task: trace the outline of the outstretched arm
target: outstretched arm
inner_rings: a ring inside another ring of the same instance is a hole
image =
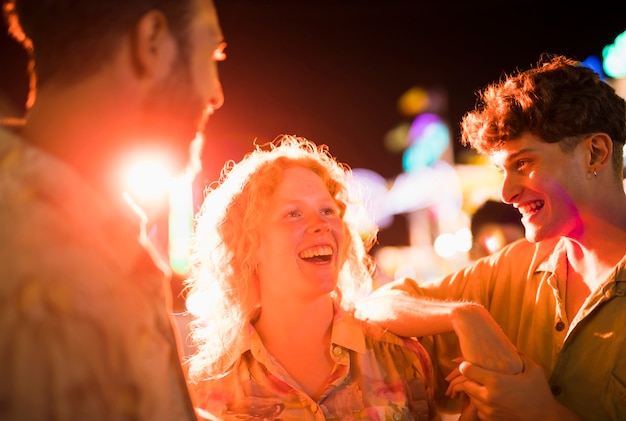
[[[451,315],[455,308],[466,306],[478,306],[472,303],[439,301],[421,297],[414,297],[403,291],[394,289],[380,289],[357,303],[356,317],[378,325],[400,336],[417,337],[454,331]]]
[[[464,359],[487,369],[509,374],[515,374],[523,371],[523,363],[515,347],[497,323],[483,306],[475,303],[458,301],[443,301],[409,295],[405,291],[393,289],[381,289],[357,303],[357,317],[379,325],[400,336],[418,337],[455,331],[458,338]]]

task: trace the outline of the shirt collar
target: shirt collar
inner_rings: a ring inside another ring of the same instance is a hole
[[[356,352],[362,354],[366,352],[366,344],[365,337],[361,323],[350,314],[342,310],[336,305],[335,310],[331,338],[331,346],[336,345]],[[265,360],[267,357],[267,352],[258,333],[252,324],[248,324],[246,333],[242,343],[241,354],[247,351],[251,351],[255,358],[259,360]]]
[[[340,309],[336,308],[331,339],[331,344],[343,347],[354,351],[361,354],[364,354],[366,350],[366,344],[362,326],[361,323],[350,314]]]
[[[537,256],[546,253],[550,253],[547,259],[544,260],[537,265],[536,271],[545,271],[555,273],[558,266],[566,262],[566,257],[567,257],[565,245],[565,241],[562,237],[555,241],[545,241],[538,245],[537,252]]]

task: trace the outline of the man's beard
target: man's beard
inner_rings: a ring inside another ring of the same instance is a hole
[[[163,82],[153,88],[144,105],[143,118],[137,133],[142,138],[137,140],[151,150],[157,149],[168,156],[172,166],[177,172],[184,170],[190,161],[190,145],[198,133],[203,132],[207,105],[202,100],[194,88],[189,67],[184,57],[179,57],[175,62],[168,76]],[[195,147],[194,151],[202,148]]]

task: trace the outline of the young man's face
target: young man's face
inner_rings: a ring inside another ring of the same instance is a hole
[[[527,133],[516,140],[506,142],[502,148],[490,155],[491,160],[502,172],[504,176],[501,193],[503,201],[514,205],[521,212],[527,240],[535,242],[559,236],[572,236],[577,234],[581,228],[581,209],[588,199],[587,195],[590,184],[589,173],[585,158],[584,142],[582,142],[570,153],[564,153],[558,143],[548,143],[531,134]]]

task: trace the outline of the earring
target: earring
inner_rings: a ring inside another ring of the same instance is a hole
[[[597,173],[595,169],[591,169],[593,170],[591,172],[587,172],[586,177],[587,180],[590,180],[595,177],[596,179],[597,177]]]

